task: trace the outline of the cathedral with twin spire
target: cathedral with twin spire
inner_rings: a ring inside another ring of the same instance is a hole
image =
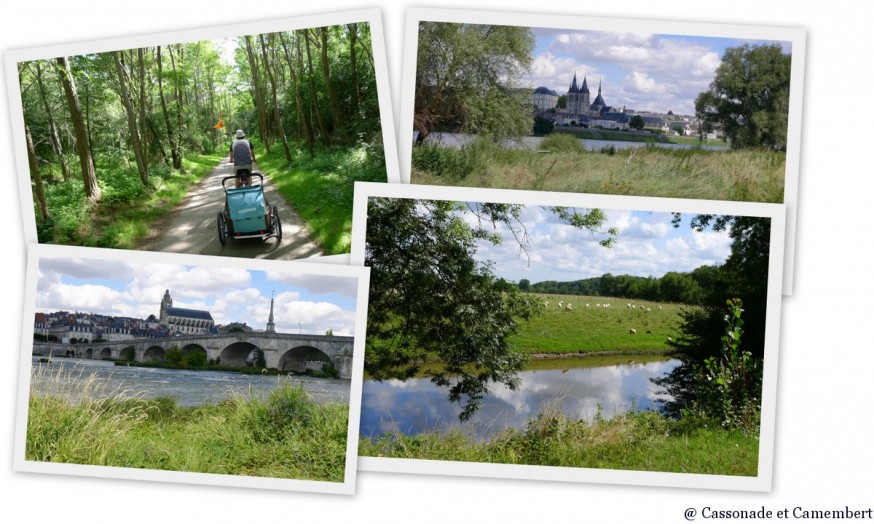
[[[581,85],[578,86],[577,77],[575,72],[571,85],[568,90],[566,112],[577,115],[597,116],[606,110],[612,109],[604,102],[601,91],[601,85],[599,80],[598,92],[594,102],[590,102],[590,93],[585,75]]]

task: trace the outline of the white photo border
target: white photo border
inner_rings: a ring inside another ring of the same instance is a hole
[[[33,211],[33,198],[25,139],[23,106],[18,68],[19,63],[34,60],[105,52],[151,46],[193,42],[238,36],[364,22],[369,24],[370,30],[387,178],[388,183],[400,183],[395,129],[381,11],[377,8],[281,18],[229,25],[222,25],[173,31],[52,45],[8,51],[4,55],[7,89],[9,96],[11,126],[23,221],[25,244],[38,243],[35,215]],[[348,263],[347,254],[318,257],[314,260],[330,263]]]
[[[530,27],[601,31],[635,31],[659,34],[705,36],[788,41],[792,43],[789,113],[783,204],[787,205],[782,294],[789,297],[793,293],[795,257],[795,245],[800,164],[804,70],[806,59],[806,31],[800,28],[617,18],[600,18],[566,15],[428,8],[409,8],[406,14],[400,108],[399,113],[399,154],[402,183],[411,183],[411,165],[416,72],[418,40],[418,29],[420,22],[437,22],[487,24]]]
[[[364,265],[367,218],[367,205],[369,197],[379,197],[595,208],[619,210],[696,213],[765,217],[771,219],[771,225],[760,436],[758,458],[758,475],[754,477],[560,467],[369,457],[359,457],[359,471],[409,473],[618,484],[710,489],[757,491],[770,491],[772,486],[781,307],[781,270],[783,266],[783,254],[786,208],[784,204],[776,204],[584,194],[402,184],[379,184],[359,182],[355,187],[351,263]]]
[[[280,261],[226,257],[185,255],[44,244],[31,244],[28,249],[19,369],[18,395],[13,453],[13,471],[25,472],[211,485],[352,495],[355,491],[357,472],[357,456],[367,312],[369,293],[369,268],[295,261]],[[30,389],[31,359],[33,348],[33,327],[40,262],[44,257],[93,259],[102,261],[111,260],[137,263],[180,264],[219,268],[231,268],[266,271],[297,272],[310,275],[358,278],[357,291],[347,441],[343,482],[336,482],[228,475],[31,461],[25,459],[27,424]]]

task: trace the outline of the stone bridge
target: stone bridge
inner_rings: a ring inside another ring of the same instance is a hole
[[[192,335],[164,338],[138,339],[70,344],[34,342],[32,354],[46,356],[51,355],[95,359],[129,360],[132,347],[135,361],[146,362],[164,360],[168,350],[173,347],[180,349],[186,355],[196,351],[205,354],[207,360],[218,362],[223,366],[244,367],[252,360],[252,353],[258,348],[263,351],[267,367],[286,371],[305,372],[308,362],[329,360],[344,378],[351,378],[354,337],[296,334],[285,334],[254,332],[241,332],[215,335]]]

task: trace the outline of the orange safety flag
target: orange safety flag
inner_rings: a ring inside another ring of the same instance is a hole
[[[223,129],[224,127],[223,114],[220,115],[220,120],[214,127],[214,128],[219,129]]]

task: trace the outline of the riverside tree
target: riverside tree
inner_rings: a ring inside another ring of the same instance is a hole
[[[444,201],[383,198],[373,198],[368,202],[365,263],[372,268],[365,360],[365,370],[376,380],[398,379],[406,380],[414,376],[425,362],[438,360],[441,369],[425,373],[435,384],[449,388],[449,400],[462,406],[460,418],[465,421],[474,414],[493,383],[503,384],[512,389],[518,386],[518,374],[527,358],[511,346],[506,339],[516,331],[517,320],[530,318],[541,311],[542,304],[519,291],[518,286],[494,275],[490,264],[476,261],[477,241],[483,240],[496,244],[501,242],[501,236],[493,226],[501,223],[510,230],[523,251],[531,244],[526,231],[519,219],[523,206],[491,203],[467,204]],[[562,219],[577,227],[597,231],[607,218],[597,209],[581,212],[564,208],[550,208]],[[610,229],[600,243],[610,246],[617,231]],[[465,214],[474,215],[477,226],[465,220]]]
[[[732,313],[726,309],[726,303],[739,299],[744,311],[743,338],[732,350],[740,354],[749,354],[750,367],[760,373],[764,352],[770,236],[770,218],[714,215],[698,215],[692,221],[692,227],[701,230],[711,227],[717,231],[728,229],[732,242],[730,255],[724,264],[709,272],[709,285],[702,288],[704,295],[702,307],[687,310],[682,313],[681,335],[673,344],[673,355],[682,362],[667,375],[653,380],[672,398],[661,406],[667,414],[678,417],[683,413],[708,404],[700,401],[707,392],[701,389],[700,373],[708,360],[722,358],[725,347],[723,337],[726,333],[726,315]],[[761,376],[756,380],[749,380],[750,388],[743,392],[751,404],[749,408],[759,409],[761,382]],[[702,413],[708,417],[716,413]]]
[[[791,59],[791,54],[785,54],[780,44],[764,45],[753,45],[747,44],[736,48],[727,48],[708,91],[699,94],[695,101],[696,115],[703,123],[702,130],[720,127],[733,148],[758,148],[785,151],[787,138]]]
[[[513,89],[516,81],[531,65],[534,37],[528,28],[520,27],[434,22],[421,22],[419,28],[416,75],[414,124],[419,133],[418,144],[435,128],[449,128],[465,132],[502,137],[529,135],[533,124],[526,91]]]

